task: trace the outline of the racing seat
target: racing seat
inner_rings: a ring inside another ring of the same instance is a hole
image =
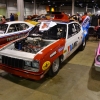
[[[57,35],[58,37],[62,37],[65,38],[66,36],[66,29],[63,27],[59,28],[57,28],[58,32],[57,30]]]

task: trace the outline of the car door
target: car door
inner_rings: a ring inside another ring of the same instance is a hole
[[[77,33],[79,40],[79,46],[82,42],[83,36],[84,36],[83,32],[82,27],[80,24],[76,23],[74,23]]]
[[[80,35],[78,31],[77,33],[77,30],[75,26],[75,23],[69,23],[67,26],[67,33],[65,46],[64,51],[64,60],[74,52],[79,46],[80,42],[80,37],[79,39]]]

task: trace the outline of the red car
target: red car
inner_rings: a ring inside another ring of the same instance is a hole
[[[58,17],[56,16],[57,19],[44,21],[37,25],[29,32],[29,36],[22,39],[16,41],[16,40],[12,43],[5,45],[0,51],[0,61],[1,61],[0,65],[0,69],[1,69],[13,74],[27,78],[38,80],[42,79],[47,72],[50,76],[55,76],[59,71],[61,63],[66,59],[77,49],[84,50],[86,44],[83,32],[81,25],[77,22],[68,22],[67,16],[62,14],[61,13],[60,18],[58,21],[59,15]]]

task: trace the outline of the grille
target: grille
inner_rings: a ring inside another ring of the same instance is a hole
[[[11,67],[16,68],[18,68],[23,69],[24,67],[24,61],[20,59],[13,58],[5,56],[2,56],[2,64],[4,64]]]

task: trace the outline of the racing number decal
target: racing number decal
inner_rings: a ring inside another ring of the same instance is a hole
[[[42,66],[42,70],[44,70],[48,69],[51,64],[50,61],[48,61],[44,62],[44,64]]]

